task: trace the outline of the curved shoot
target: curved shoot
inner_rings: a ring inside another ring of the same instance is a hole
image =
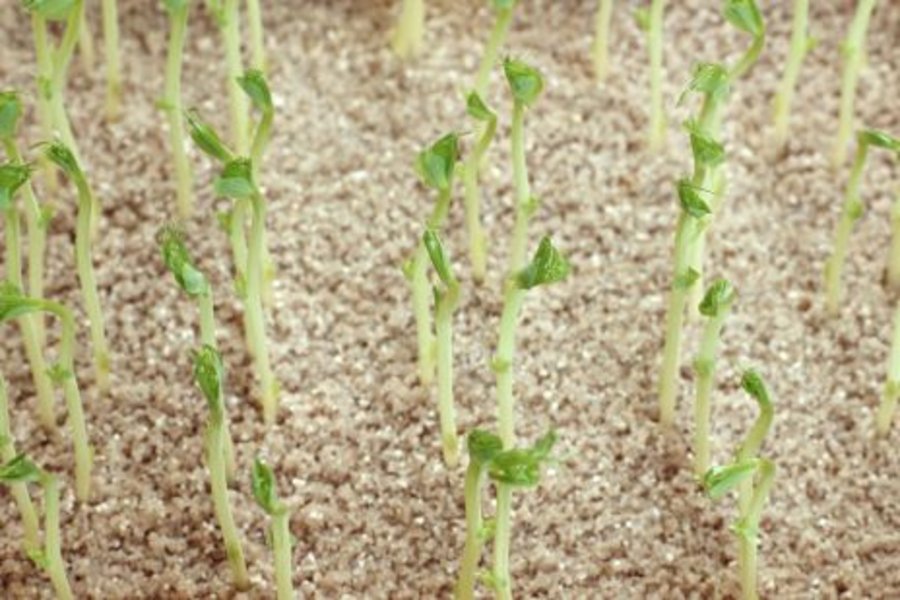
[[[469,238],[473,278],[478,282],[483,281],[486,273],[487,256],[485,236],[481,221],[481,194],[479,186],[480,169],[487,151],[495,136],[498,122],[496,113],[490,109],[477,92],[473,91],[466,96],[467,114],[479,124],[480,137],[466,159],[462,169],[462,175],[464,190],[464,203],[467,233]]]
[[[765,24],[755,0],[725,0],[724,16],[729,23],[738,29],[752,36],[753,42],[737,64],[730,70],[730,79],[735,80],[746,74],[757,61],[765,44]]]
[[[519,0],[488,0],[496,16],[495,21],[481,58],[473,87],[475,93],[480,96],[487,95],[490,74],[496,63],[499,52],[507,37],[515,8]]]
[[[289,524],[290,514],[284,504],[278,499],[274,472],[261,458],[257,457],[254,462],[252,473],[252,490],[254,498],[258,504],[270,518],[270,528],[273,551],[275,558],[276,592],[278,600],[290,600],[294,598],[292,578],[293,567],[292,563],[291,536]]]
[[[424,36],[425,4],[424,0],[402,0],[402,7],[398,22],[391,38],[391,45],[398,56],[402,59],[407,59],[419,53],[422,47]]]
[[[808,51],[814,46],[815,42],[808,34],[809,26],[809,0],[795,0],[791,40],[784,72],[774,100],[774,139],[777,147],[782,147],[787,140],[791,108],[796,86],[802,63]]]
[[[189,5],[188,0],[164,0],[164,6],[167,10],[169,22],[169,32],[165,73],[165,88],[162,106],[168,119],[169,139],[175,171],[176,189],[176,204],[179,216],[183,219],[189,219],[193,210],[192,174],[185,147],[183,115],[183,104],[181,86],[183,56],[188,27]]]
[[[106,66],[107,86],[106,109],[108,120],[113,121],[119,117],[121,103],[122,89],[119,43],[119,32],[117,0],[102,0],[102,22],[104,42],[104,57]]]

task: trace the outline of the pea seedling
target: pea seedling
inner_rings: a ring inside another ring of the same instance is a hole
[[[833,317],[838,314],[843,294],[842,274],[848,251],[849,240],[854,226],[864,213],[864,205],[861,198],[860,190],[870,147],[885,149],[896,154],[900,154],[900,140],[880,131],[866,129],[858,132],[856,153],[846,190],[841,216],[835,230],[833,251],[825,265],[826,308]],[[888,272],[900,271],[900,267],[892,256]]]
[[[396,27],[391,38],[391,44],[395,52],[400,58],[405,59],[415,55],[421,51],[424,35],[425,5],[424,0],[402,0],[402,9]]]
[[[57,477],[41,469],[22,453],[0,466],[0,483],[7,486],[23,486],[29,483],[38,483],[43,490],[44,502],[44,546],[32,555],[36,563],[42,567],[50,579],[57,597],[61,600],[70,600],[74,598],[67,576],[65,564],[62,558],[61,546],[59,504],[59,487]]]
[[[444,461],[449,467],[453,467],[458,463],[459,451],[453,390],[453,366],[452,321],[453,315],[459,303],[460,289],[459,283],[453,273],[451,261],[437,233],[433,230],[427,229],[423,235],[423,242],[442,287],[434,286],[433,291],[435,306],[436,362],[439,414]]]
[[[613,0],[599,0],[599,6],[596,14],[595,23],[595,36],[592,48],[592,56],[595,74],[599,82],[605,81],[609,71],[609,37],[610,27],[613,5]]]
[[[815,45],[815,41],[808,36],[809,20],[808,16],[809,8],[809,0],[795,0],[791,40],[784,73],[774,100],[774,138],[777,147],[782,147],[787,140],[791,107],[798,77],[802,63],[808,51]]]
[[[704,475],[703,484],[709,496],[715,500],[720,498],[736,487],[740,489],[739,508],[739,518],[732,527],[739,540],[739,566],[742,597],[749,600],[758,598],[757,589],[758,533],[762,510],[774,483],[775,465],[772,461],[757,456],[762,443],[770,428],[773,414],[772,407],[764,382],[753,370],[744,372],[741,383],[745,391],[756,400],[760,408],[760,415],[740,446],[732,463],[722,467],[714,467]]]
[[[192,175],[186,151],[184,139],[183,110],[181,86],[182,67],[184,48],[188,25],[189,0],[165,0],[164,4],[169,20],[169,34],[165,75],[165,86],[164,97],[161,104],[168,118],[170,144],[174,166],[176,183],[176,205],[179,216],[183,219],[188,219],[191,215],[193,208]]]
[[[715,381],[715,370],[716,356],[723,326],[736,296],[735,290],[727,280],[719,279],[710,286],[700,306],[700,313],[707,318],[698,354],[694,362],[694,369],[697,375],[696,396],[694,410],[695,417],[694,456],[695,473],[700,476],[707,472],[710,466],[710,428],[711,396]]]
[[[63,142],[56,142],[46,145],[45,156],[63,172],[76,185],[78,197],[76,236],[76,263],[85,309],[89,318],[97,385],[101,392],[105,393],[109,387],[110,355],[92,260],[91,244],[92,240],[92,212],[97,202],[87,179],[72,151]]]
[[[122,90],[119,44],[119,32],[117,0],[102,0],[102,20],[104,43],[104,56],[106,68],[107,86],[106,108],[108,120],[117,120],[120,111]]]
[[[26,554],[30,558],[39,556],[41,551],[40,544],[40,537],[38,516],[25,482],[10,482],[9,485],[11,494],[16,503],[21,517],[23,529],[23,548]],[[0,374],[0,459],[5,465],[17,457],[10,425],[9,412],[8,385],[4,377]]]
[[[42,312],[50,313],[61,321],[61,334],[58,353],[58,362],[48,371],[53,382],[62,386],[65,399],[74,452],[75,464],[76,497],[82,502],[89,500],[93,450],[89,445],[80,391],[75,373],[74,358],[76,335],[76,323],[73,313],[61,304],[47,300],[26,297],[10,282],[0,285],[0,323]]]
[[[514,12],[519,0],[489,0],[496,15],[495,21],[480,61],[473,90],[477,96],[483,98],[487,96],[490,75],[497,61],[499,51],[507,38]]]
[[[867,32],[871,16],[878,0],[859,0],[850,28],[842,46],[844,65],[842,79],[838,129],[832,155],[832,164],[835,168],[844,164],[847,154],[847,146],[850,140],[853,128],[855,96],[860,73],[865,60]]]
[[[239,532],[235,524],[228,495],[225,455],[226,442],[225,438],[224,367],[219,353],[211,345],[203,345],[194,355],[194,379],[206,399],[209,411],[205,436],[205,446],[214,510],[224,541],[226,554],[232,572],[233,584],[239,590],[247,590],[250,586]]]
[[[269,530],[275,561],[276,593],[277,600],[290,600],[294,598],[292,578],[292,538],[290,530],[290,514],[286,505],[280,501],[277,494],[275,477],[271,468],[261,459],[257,457],[252,470],[252,492],[257,503],[271,519]]]
[[[473,91],[466,98],[468,115],[479,123],[480,136],[474,147],[463,163],[462,172],[466,225],[469,239],[473,278],[477,281],[483,281],[486,273],[487,256],[484,231],[481,222],[481,195],[479,184],[480,169],[487,151],[495,135],[497,127],[497,115],[488,107],[477,93]]]

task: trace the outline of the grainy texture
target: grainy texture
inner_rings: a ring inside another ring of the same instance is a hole
[[[270,241],[278,268],[271,350],[283,391],[279,425],[267,434],[249,398],[253,384],[240,328],[240,306],[231,291],[226,240],[215,225],[209,162],[192,150],[200,208],[189,226],[191,246],[216,283],[221,338],[229,371],[229,405],[242,473],[232,495],[257,598],[274,594],[263,517],[249,496],[252,455],[263,451],[277,470],[282,493],[293,508],[295,584],[304,597],[431,598],[448,596],[462,544],[462,469],[449,472],[441,465],[433,392],[417,385],[410,297],[398,267],[412,249],[432,197],[416,183],[410,165],[414,152],[448,129],[469,130],[459,93],[470,83],[490,20],[485,2],[430,2],[426,52],[418,61],[400,65],[385,44],[397,7],[386,0],[264,2],[277,111],[277,131],[263,168],[263,182],[271,200]],[[735,58],[748,42],[724,24],[713,1],[671,2],[666,17],[666,106],[671,127],[666,153],[649,157],[643,149],[648,91],[646,54],[628,3],[618,3],[613,17],[610,79],[599,91],[590,77],[593,1],[523,1],[507,48],[544,70],[548,90],[527,117],[528,162],[542,206],[531,228],[531,245],[550,231],[575,264],[570,281],[529,295],[521,328],[516,377],[520,436],[530,440],[551,424],[560,430],[565,458],[537,490],[516,494],[512,568],[519,598],[729,598],[737,595],[732,499],[714,505],[700,494],[691,476],[688,451],[691,373],[683,368],[677,433],[663,437],[655,424],[655,389],[676,210],[671,183],[691,166],[680,124],[695,104],[675,105],[693,61]],[[778,483],[763,519],[761,590],[767,598],[887,598],[900,596],[900,461],[895,450],[900,430],[878,444],[871,440],[872,420],[884,375],[895,297],[880,284],[888,240],[889,204],[900,173],[883,155],[873,155],[864,188],[869,211],[857,228],[846,273],[848,296],[840,320],[824,319],[820,278],[847,173],[827,169],[839,89],[839,43],[850,21],[847,1],[813,2],[812,29],[821,42],[803,64],[788,153],[775,157],[770,147],[770,105],[790,36],[789,2],[764,3],[772,39],[760,63],[736,88],[726,113],[729,195],[710,238],[710,274],[730,277],[742,293],[725,333],[714,419],[714,460],[723,461],[753,420],[753,406],[736,386],[742,365],[757,365],[772,384],[777,422],[764,450],[779,463]],[[75,507],[67,442],[48,439],[34,427],[32,389],[15,327],[3,328],[0,360],[14,392],[14,432],[20,446],[63,477],[63,552],[79,598],[231,598],[228,573],[211,505],[200,443],[206,408],[190,382],[189,349],[197,343],[195,311],[164,272],[152,237],[174,207],[165,124],[153,102],[161,95],[166,22],[155,2],[121,1],[126,113],[115,127],[102,123],[103,74],[74,63],[67,102],[104,211],[95,260],[114,353],[112,394],[96,397],[85,332],[79,369],[96,457],[93,501]],[[465,298],[456,319],[460,430],[493,425],[493,380],[487,363],[494,345],[512,194],[508,146],[509,99],[497,71],[490,96],[504,122],[485,177],[485,222],[491,234],[490,279],[482,289],[468,285],[460,204],[453,205],[448,244],[465,275]],[[857,107],[864,123],[900,133],[900,8],[886,0],[874,15]],[[185,71],[185,100],[224,128],[227,109],[218,34],[196,2]],[[0,494],[0,589],[6,598],[50,597],[49,584],[19,550],[19,521],[8,493]],[[0,5],[0,83],[33,93],[31,40],[18,1]],[[50,249],[48,294],[81,309],[72,266],[73,199],[68,186],[58,197]],[[29,144],[38,141],[33,125],[25,133]]]

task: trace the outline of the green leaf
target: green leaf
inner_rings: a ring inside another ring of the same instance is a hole
[[[75,181],[83,179],[83,173],[72,151],[61,141],[54,141],[46,146],[44,153],[46,157],[65,173],[66,176]]]
[[[718,316],[721,310],[727,310],[734,300],[736,296],[736,292],[730,282],[724,279],[718,279],[711,284],[706,293],[699,306],[699,312],[703,315],[710,318]]]
[[[185,112],[185,117],[187,121],[191,138],[200,149],[209,156],[224,163],[228,162],[233,158],[233,154],[223,142],[214,129],[208,124],[201,120],[198,114],[195,110],[190,110]]]
[[[171,13],[175,13],[185,9],[188,5],[188,0],[163,0],[163,3],[167,11]]]
[[[444,247],[436,231],[432,229],[426,229],[423,235],[423,241],[431,261],[439,277],[444,284],[448,286],[452,285],[455,281],[450,261],[445,252]]]
[[[515,101],[525,106],[531,106],[542,92],[544,85],[543,77],[537,69],[519,60],[507,58],[503,64],[505,75]]]
[[[493,481],[519,487],[533,487],[539,483],[542,465],[547,459],[551,450],[557,439],[554,432],[550,431],[541,438],[531,448],[516,448],[498,453],[492,459],[489,466],[489,475]]]
[[[900,153],[900,139],[894,137],[884,132],[871,129],[866,129],[858,132],[858,143],[881,148]]]
[[[7,140],[13,139],[16,134],[19,121],[23,113],[22,103],[18,93],[14,91],[0,92],[0,139]]]
[[[184,232],[171,225],[167,225],[162,228],[157,235],[157,241],[161,249],[165,265],[172,274],[181,288],[189,295],[193,297],[205,295],[209,292],[209,284],[203,273],[197,269],[193,262],[184,242],[185,236]]]
[[[415,164],[416,171],[425,185],[437,190],[448,190],[451,185],[458,157],[458,135],[453,132],[444,136],[418,155]]]
[[[31,170],[31,166],[23,164],[4,163],[0,165],[0,211],[5,211],[9,209],[16,193],[30,178]]]
[[[674,285],[675,289],[686,290],[692,287],[700,278],[700,273],[696,270],[692,268],[688,268],[687,270],[675,276]]]
[[[537,440],[532,447],[532,451],[536,458],[540,460],[546,460],[558,440],[558,437],[555,431],[551,429],[543,436]]]
[[[69,14],[75,3],[75,0],[22,0],[23,7],[28,11],[36,13],[43,18],[50,21],[55,21],[64,20]]]
[[[214,417],[221,416],[223,409],[224,366],[220,354],[211,345],[205,344],[197,351],[193,353],[194,371],[195,382],[201,390]]]
[[[758,463],[758,459],[753,459],[742,462],[723,466],[714,467],[708,470],[704,475],[702,480],[702,484],[708,495],[711,499],[715,500],[719,499],[755,473]]]
[[[254,69],[248,69],[242,76],[237,78],[237,82],[250,99],[256,108],[263,112],[270,112],[274,110],[271,94],[265,76],[260,70]]]
[[[273,471],[261,458],[256,457],[252,470],[252,492],[255,500],[260,507],[270,516],[278,513],[281,509],[280,503],[277,496],[276,481]]]
[[[490,109],[479,95],[475,91],[471,91],[466,98],[466,104],[467,114],[475,120],[483,122],[489,122],[497,119],[497,115]]]
[[[689,133],[693,157],[696,164],[707,167],[714,167],[723,163],[725,159],[725,150],[721,143],[706,134],[698,128],[696,122],[692,121],[685,122],[685,127]]]
[[[693,77],[688,85],[687,89],[679,100],[680,103],[687,92],[696,92],[718,98],[724,97],[728,92],[730,88],[729,83],[729,74],[727,69],[722,65],[714,63],[701,63],[695,67]]]
[[[26,297],[22,293],[16,286],[8,282],[3,282],[0,286],[0,322],[11,320],[30,313],[38,312],[43,310],[43,302],[40,300]]]
[[[35,464],[24,454],[20,454],[0,467],[0,482],[7,484],[20,483],[37,482],[41,480],[43,473],[41,469]]]
[[[700,189],[693,185],[691,181],[686,179],[682,179],[677,182],[677,191],[680,204],[683,210],[693,217],[698,219],[710,214],[711,210],[709,206],[700,196]]]
[[[771,400],[765,383],[761,376],[754,369],[746,369],[742,375],[741,382],[741,387],[762,406],[767,406],[771,404]]]
[[[764,36],[765,32],[765,25],[761,14],[756,4],[755,0],[726,0],[724,11],[724,15],[727,21],[740,30],[750,33],[755,38],[759,38]]]
[[[544,236],[530,264],[518,273],[516,277],[516,282],[519,288],[527,290],[540,285],[556,283],[566,278],[571,270],[569,263],[553,245],[549,236]]]
[[[214,188],[217,194],[224,197],[236,199],[249,198],[255,195],[257,191],[252,175],[252,165],[250,160],[246,158],[237,158],[228,162],[223,169],[220,175],[214,182]]]
[[[496,455],[502,451],[502,442],[498,436],[492,433],[483,430],[475,429],[468,434],[467,439],[467,447],[472,460],[482,464],[488,464]]]

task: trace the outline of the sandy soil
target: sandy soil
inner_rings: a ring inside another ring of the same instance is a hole
[[[200,212],[189,227],[193,248],[218,285],[220,335],[230,372],[230,407],[243,475],[232,496],[258,598],[272,596],[270,558],[263,536],[264,519],[248,494],[250,461],[261,450],[278,469],[281,491],[293,508],[295,585],[305,598],[446,598],[452,584],[463,538],[462,472],[441,466],[433,395],[416,381],[414,329],[400,263],[411,250],[431,200],[409,168],[414,152],[448,129],[468,129],[459,95],[471,80],[489,21],[484,2],[434,2],[428,22],[428,51],[416,63],[399,64],[384,45],[396,8],[387,2],[293,0],[265,8],[279,126],[262,176],[273,206],[269,229],[278,269],[271,348],[284,392],[280,424],[267,434],[249,397],[252,381],[241,339],[239,305],[229,290],[227,244],[214,225],[209,166],[196,152]],[[655,423],[655,386],[676,210],[671,183],[691,165],[678,125],[691,111],[674,103],[694,61],[734,57],[746,43],[723,24],[712,2],[676,2],[667,14],[667,105],[671,124],[668,150],[658,157],[643,151],[647,69],[640,33],[624,6],[613,16],[613,76],[599,91],[591,78],[589,55],[593,1],[523,2],[508,48],[545,71],[548,91],[527,118],[529,159],[535,192],[545,201],[532,226],[532,243],[549,231],[575,263],[571,281],[530,296],[521,329],[517,381],[520,435],[528,440],[552,424],[561,432],[564,460],[536,491],[517,495],[512,567],[519,598],[728,598],[736,595],[733,501],[711,504],[696,488],[688,466],[690,374],[684,369],[678,433],[664,437]],[[827,168],[839,93],[839,42],[848,24],[847,2],[814,2],[814,33],[822,40],[803,66],[790,152],[775,159],[769,144],[770,100],[783,63],[790,21],[785,2],[765,3],[772,41],[760,64],[737,88],[727,114],[730,192],[711,239],[710,274],[732,278],[742,295],[725,334],[714,425],[716,459],[724,460],[753,419],[753,406],[736,387],[741,367],[754,364],[767,376],[777,402],[776,425],[764,451],[778,462],[778,482],[763,522],[761,590],[769,598],[887,598],[900,596],[900,463],[891,440],[871,442],[872,418],[883,379],[895,298],[881,286],[892,188],[900,175],[884,156],[873,156],[864,191],[871,210],[858,226],[846,275],[849,296],[839,321],[823,317],[820,278],[846,175]],[[166,25],[155,3],[127,0],[122,7],[128,114],[113,127],[101,121],[103,77],[74,64],[68,102],[105,213],[96,260],[114,353],[114,390],[97,398],[85,350],[79,369],[96,456],[94,499],[88,507],[74,506],[66,442],[49,440],[32,425],[33,391],[14,327],[3,330],[0,359],[14,390],[14,431],[21,447],[64,476],[63,551],[79,598],[232,598],[200,453],[206,407],[191,385],[188,351],[196,343],[194,310],[165,274],[152,239],[173,205],[165,126],[153,103],[161,94]],[[459,428],[493,425],[493,381],[487,364],[494,342],[512,194],[505,128],[486,177],[486,223],[491,233],[491,279],[482,289],[468,285],[457,322]],[[900,133],[900,9],[885,1],[872,22],[869,67],[860,86],[859,107],[863,122]],[[218,38],[207,17],[196,11],[186,66],[186,100],[223,125],[226,103]],[[49,584],[20,553],[18,517],[6,492],[0,494],[0,590],[9,598],[48,597]],[[2,88],[32,89],[31,39],[17,2],[0,6]],[[73,200],[67,189],[52,233],[49,294],[80,307],[72,265]],[[456,204],[448,244],[459,258],[465,253],[460,204]],[[510,104],[497,72],[491,94],[507,124]]]

